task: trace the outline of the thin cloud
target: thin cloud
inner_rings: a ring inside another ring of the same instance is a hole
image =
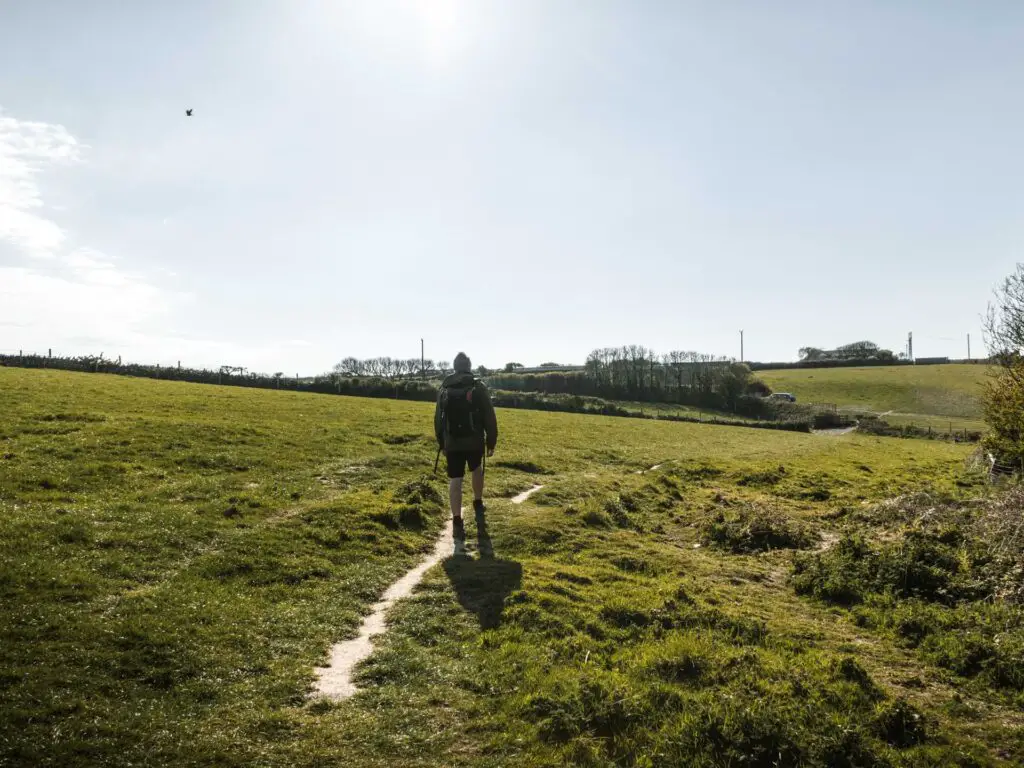
[[[13,249],[15,263],[0,264],[0,325],[25,329],[16,335],[20,346],[55,347],[86,338],[117,346],[137,339],[139,334],[159,326],[165,321],[177,297],[98,250],[74,244],[72,237],[53,216],[59,211],[46,205],[41,180],[49,170],[80,161],[84,146],[61,125],[21,120],[0,114],[0,252]]]
[[[116,343],[132,336],[135,330],[161,317],[169,309],[167,299],[161,291],[144,280],[120,272],[109,263],[87,256],[74,259],[78,265],[48,273],[23,267],[0,267],[0,323],[16,323],[31,330],[25,335],[25,343],[48,347],[60,345],[60,340],[82,335],[105,339],[110,343]]]
[[[0,241],[9,242],[26,254],[36,257],[53,257],[66,241],[66,235],[62,228],[47,215],[38,179],[47,170],[55,166],[79,161],[83,147],[63,126],[41,122],[19,120],[12,117],[0,115]]]

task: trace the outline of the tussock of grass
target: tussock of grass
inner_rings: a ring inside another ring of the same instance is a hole
[[[698,483],[708,481],[720,477],[724,472],[722,468],[717,466],[697,462],[685,465],[669,468],[668,472],[684,481]]]
[[[796,523],[776,510],[761,506],[747,505],[737,510],[726,512],[721,510],[705,523],[702,529],[702,540],[707,544],[736,553],[749,553],[780,549],[801,549],[811,546],[816,539],[803,525]]]
[[[406,434],[386,435],[380,440],[387,445],[405,445],[416,442],[426,440],[426,436],[421,433],[415,433],[411,434]]]
[[[548,470],[532,461],[499,460],[493,463],[492,466],[513,470],[519,472],[530,474],[551,474]]]
[[[784,479],[786,475],[785,467],[780,465],[779,467],[770,469],[749,471],[741,473],[737,480],[737,485],[742,486],[760,487],[776,485]]]
[[[77,413],[65,413],[45,414],[38,417],[39,421],[48,422],[76,422],[83,423],[102,422],[106,420],[106,416],[99,414],[83,412]]]
[[[428,478],[422,478],[404,485],[395,493],[392,507],[370,516],[388,527],[423,528],[432,520],[437,520],[444,512],[442,505],[444,503],[441,495]]]

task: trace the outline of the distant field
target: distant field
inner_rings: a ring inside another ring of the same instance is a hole
[[[794,552],[822,552],[843,533],[872,522],[876,502],[921,491],[959,499],[982,491],[963,470],[966,448],[941,442],[808,434],[501,409],[499,450],[487,468],[491,559],[479,556],[485,532],[470,520],[471,557],[448,557],[392,615],[389,633],[357,675],[363,692],[342,703],[307,698],[331,643],[350,636],[386,586],[428,552],[445,522],[445,480],[432,476],[432,404],[303,394],[45,371],[0,369],[0,765],[437,766],[877,765],[881,766],[1012,765],[1024,760],[1024,724],[1013,696],[1020,670],[1004,658],[998,679],[914,650],[893,629],[860,627],[854,613],[793,591]],[[1020,631],[1002,615],[1000,648],[1020,648]],[[808,590],[830,585],[828,560],[804,579]],[[545,488],[515,508],[508,497],[539,482]]]
[[[885,419],[895,424],[912,423],[941,429],[953,421],[953,428],[982,428],[982,413],[979,399],[987,368],[979,365],[950,364],[938,365],[813,369],[771,370],[759,371],[756,375],[777,391],[790,391],[802,402],[834,403],[846,410],[857,409],[885,415]]]

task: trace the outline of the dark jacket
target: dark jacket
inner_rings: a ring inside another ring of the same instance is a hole
[[[485,447],[490,450],[494,449],[497,442],[498,431],[495,413],[486,384],[469,373],[456,373],[449,376],[442,382],[435,408],[434,427],[438,446],[445,450],[480,450]],[[442,423],[441,396],[443,389],[450,386],[465,386],[474,384],[473,400],[482,416],[479,426],[478,434],[472,438],[473,445],[446,446]]]

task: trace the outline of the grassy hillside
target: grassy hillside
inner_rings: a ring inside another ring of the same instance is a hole
[[[1002,661],[1011,674],[995,681],[911,648],[881,623],[865,625],[813,591],[829,579],[825,561],[799,592],[790,581],[796,551],[825,552],[851,520],[883,499],[920,490],[955,498],[977,492],[962,472],[964,449],[943,443],[813,435],[522,411],[500,411],[500,451],[488,468],[489,529],[467,526],[478,545],[433,569],[414,598],[398,604],[387,639],[358,673],[363,693],[339,703],[308,698],[331,643],[350,635],[386,585],[423,557],[443,524],[443,481],[428,475],[434,456],[430,405],[0,368],[0,765],[358,765],[362,766],[947,765],[1013,764],[1024,758],[1013,656]],[[516,508],[505,499],[537,482],[546,488]]]
[[[844,408],[889,414],[884,418],[893,423],[918,423],[924,425],[944,426],[952,420],[955,426],[977,428],[981,423],[982,414],[979,397],[987,368],[979,365],[950,364],[944,365],[774,370],[759,371],[757,375],[775,390],[793,392],[801,402],[834,403]]]

